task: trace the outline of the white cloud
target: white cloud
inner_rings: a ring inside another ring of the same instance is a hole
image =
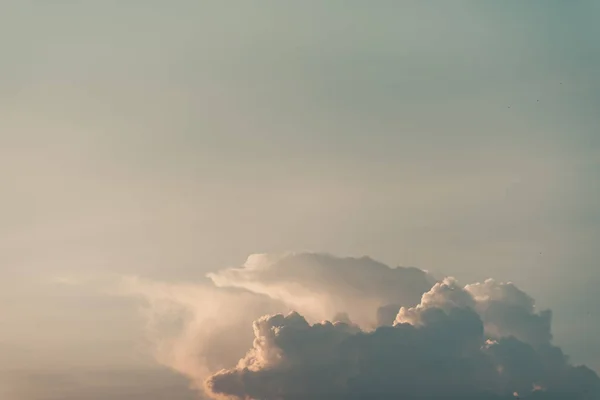
[[[197,388],[202,388],[209,396],[237,399],[280,399],[284,400],[325,399],[404,398],[503,400],[513,398],[516,392],[520,398],[593,400],[600,396],[600,379],[591,369],[570,365],[562,350],[551,343],[550,312],[537,312],[532,298],[512,284],[488,280],[463,287],[452,277],[422,288],[431,278],[419,269],[393,269],[368,258],[339,258],[324,254],[298,253],[282,255],[254,255],[240,268],[227,269],[210,275],[213,284],[162,284],[130,279],[123,281],[123,293],[139,295],[146,300],[148,327],[159,361],[191,378]],[[377,327],[377,316],[389,316],[394,309],[396,314],[393,326],[384,322]]]
[[[540,345],[549,344],[552,338],[551,329],[551,320],[552,314],[550,310],[536,311],[534,300],[511,283],[502,283],[489,279],[484,282],[465,286],[465,291],[471,294],[476,301],[476,307],[485,325],[487,334],[491,337],[504,337],[513,336],[520,340],[533,345]]]
[[[434,282],[433,278],[420,269],[399,267],[391,268],[367,257],[357,258],[340,258],[325,254],[309,253],[291,253],[282,255],[258,254],[250,256],[242,267],[225,269],[208,275],[216,286],[240,288],[263,294],[280,301],[314,321],[319,321],[332,318],[339,313],[345,313],[354,322],[365,328],[372,328],[385,324],[391,324],[400,305],[416,305],[424,292],[428,290]],[[394,311],[390,319],[386,321],[389,316],[386,312],[391,306]]]

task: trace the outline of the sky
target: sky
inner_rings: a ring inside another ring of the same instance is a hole
[[[512,282],[534,298],[541,309],[551,309],[554,341],[573,361],[600,371],[600,300],[595,293],[600,281],[598,240],[600,236],[600,116],[600,3],[593,1],[380,1],[224,2],[170,1],[0,0],[0,394],[10,400],[93,399],[125,393],[149,400],[161,399],[166,387],[172,399],[195,398],[187,380],[171,371],[173,364],[160,359],[147,339],[148,315],[140,311],[139,297],[155,299],[157,291],[195,284],[186,305],[214,284],[241,288],[302,309],[309,320],[314,309],[297,300],[306,298],[261,278],[248,280],[218,272],[244,264],[251,254],[279,254],[290,251],[326,253],[344,257],[370,257],[389,266],[418,267],[438,279],[453,275],[463,286],[490,278]],[[134,276],[144,281],[125,290],[117,283]],[[324,302],[338,312],[361,297],[357,294],[342,305]],[[129,373],[138,387],[122,386]],[[316,284],[291,273],[289,279]]]

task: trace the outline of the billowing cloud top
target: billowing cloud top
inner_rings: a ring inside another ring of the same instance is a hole
[[[417,305],[423,293],[427,291],[436,280],[420,269],[403,267],[391,268],[367,257],[357,258],[340,258],[325,254],[307,253],[291,253],[282,255],[258,254],[250,256],[241,268],[232,268],[207,275],[217,286],[243,288],[256,293],[260,293],[279,300],[313,320],[331,319],[338,313],[345,312],[352,321],[364,327],[373,327],[383,324],[391,324],[400,305]]]
[[[228,344],[240,339],[247,344],[246,354],[239,354],[239,361],[216,371],[199,374],[194,363],[171,365],[192,378],[211,397],[233,399],[291,400],[336,399],[454,399],[501,400],[514,398],[552,400],[557,399],[600,400],[600,378],[590,368],[571,366],[561,349],[552,344],[550,311],[536,311],[533,299],[514,285],[491,280],[462,287],[451,277],[435,283],[425,272],[416,269],[390,268],[368,258],[340,258],[319,254],[253,255],[241,268],[229,269],[209,275],[215,286],[215,301],[226,299],[228,305],[220,308],[218,321],[214,312],[204,319],[193,303],[194,296],[186,296],[185,309],[192,315],[177,346],[170,344],[182,354],[182,348],[202,349],[194,356],[201,360],[208,347],[213,355],[220,351],[212,346],[191,346],[193,342],[203,338],[198,333],[210,328],[212,343],[232,359]],[[250,331],[243,328],[239,321],[247,322],[249,317],[269,309],[282,310],[263,316],[257,314]],[[169,301],[175,301],[180,292],[170,287]],[[208,306],[209,297],[204,296],[203,308]]]

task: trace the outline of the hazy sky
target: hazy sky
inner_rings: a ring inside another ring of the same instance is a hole
[[[450,274],[467,283],[490,277],[515,282],[553,312],[555,341],[576,361],[600,369],[600,347],[592,340],[600,335],[600,264],[600,131],[600,3],[595,1],[296,1],[237,1],[0,0],[0,371],[21,376],[24,383],[36,374],[63,374],[65,370],[152,369],[155,363],[140,347],[143,326],[133,301],[102,294],[91,285],[67,285],[69,279],[103,281],[113,276],[134,275],[163,282],[192,282],[217,269],[241,264],[252,253],[312,250],[348,256],[368,255],[390,265],[419,266],[439,278]],[[25,400],[67,399],[66,395],[31,394]]]

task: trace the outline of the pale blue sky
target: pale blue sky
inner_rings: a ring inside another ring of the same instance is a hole
[[[0,275],[0,345],[32,349],[23,369],[60,356],[67,365],[129,364],[135,356],[123,354],[135,339],[138,327],[122,303],[74,288],[70,293],[44,283],[59,275],[137,274],[163,280],[193,280],[218,267],[240,264],[249,253],[294,250],[326,251],[342,255],[369,255],[390,264],[418,266],[439,275],[454,275],[466,283],[488,277],[514,281],[555,313],[555,338],[574,359],[600,369],[600,349],[591,341],[600,335],[600,301],[595,293],[600,281],[598,238],[600,234],[600,116],[600,3],[593,1],[334,1],[330,2],[66,1],[5,1],[0,3],[0,195]],[[82,314],[119,327],[108,332],[90,328]],[[88,333],[66,341],[64,333],[80,329]],[[99,353],[79,351],[94,342]]]

